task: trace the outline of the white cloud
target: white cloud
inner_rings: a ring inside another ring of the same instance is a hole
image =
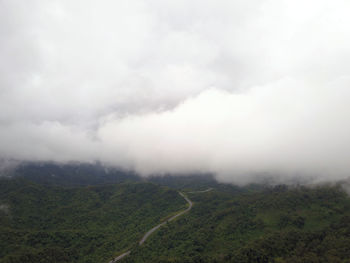
[[[137,170],[141,173],[207,171],[214,172],[222,180],[241,182],[252,180],[258,174],[300,175],[334,179],[345,178],[350,169],[346,162],[349,143],[348,102],[349,98],[350,18],[347,13],[350,3],[344,0],[300,1],[212,1],[162,1],[158,0],[130,1],[39,1],[5,1],[0,1],[0,157],[31,160],[86,161],[97,160]]]

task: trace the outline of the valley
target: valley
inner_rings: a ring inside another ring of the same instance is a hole
[[[62,168],[63,173],[51,179],[33,176],[33,170],[24,176],[4,177],[0,179],[0,247],[0,263],[33,262],[137,262],[289,262],[338,262],[345,263],[350,257],[350,198],[339,185],[321,185],[312,187],[276,185],[248,185],[244,187],[217,183],[206,177],[197,176],[152,178],[148,180],[124,175],[121,180],[115,173],[108,178],[114,182],[106,183],[106,175],[100,173],[90,176],[90,183],[78,184],[83,174]],[[66,181],[76,182],[70,185]]]

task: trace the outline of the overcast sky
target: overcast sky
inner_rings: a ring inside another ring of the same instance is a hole
[[[232,0],[117,0],[90,1],[82,0],[0,0],[0,158],[37,161],[100,161],[106,164],[135,170],[145,176],[155,173],[213,172],[219,180],[237,183],[246,183],[271,174],[283,181],[295,176],[308,179],[331,180],[347,178],[350,172],[350,2],[346,0]]]

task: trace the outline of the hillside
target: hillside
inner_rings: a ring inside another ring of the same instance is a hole
[[[186,206],[186,202],[174,190],[148,183],[124,183],[112,185],[71,188],[66,188],[40,185],[24,180],[14,179],[12,180],[0,180],[0,203],[2,208],[0,212],[0,262],[86,262],[105,262],[137,242],[146,231],[162,219]]]
[[[88,165],[76,165],[60,166],[48,165],[25,165],[18,168],[14,177],[0,179],[0,263],[33,262],[98,262],[105,263],[126,251],[131,249],[131,254],[123,259],[122,262],[251,262],[299,263],[304,262],[331,262],[350,263],[350,197],[338,186],[297,187],[257,185],[251,185],[244,187],[217,183],[211,176],[154,177],[146,181],[132,174],[106,170],[99,166],[90,170]],[[178,189],[185,193],[193,203],[192,209],[187,213],[166,224],[152,234],[142,246],[137,245],[143,235],[152,228],[171,216],[187,207],[185,200],[178,194]],[[213,190],[199,192],[208,188]]]
[[[126,181],[131,182],[141,181],[141,178],[133,172],[114,168],[108,168],[98,163],[93,164],[85,163],[78,163],[62,164],[51,162],[45,162],[41,163],[33,162],[23,162],[12,169],[7,175],[18,178],[23,178],[40,184],[70,187],[81,186],[106,184],[126,182]]]
[[[286,262],[290,263],[307,262],[350,262],[350,198],[340,188],[324,186],[311,189],[302,187],[289,189],[283,186],[255,191],[242,192],[230,191],[214,191],[198,194],[187,194],[195,202],[192,211],[175,222],[167,225],[152,236],[148,242],[129,256],[124,262],[268,262]]]

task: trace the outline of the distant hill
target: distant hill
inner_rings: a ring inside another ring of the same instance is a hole
[[[140,181],[141,179],[137,174],[131,171],[127,171],[120,169],[112,168],[104,166],[98,163],[92,164],[86,163],[82,163],[60,164],[47,162],[43,163],[31,162],[23,162],[16,166],[15,166],[10,175],[19,178],[23,178],[41,184],[63,186],[80,186],[95,185],[116,183],[129,181],[132,182]]]
[[[315,186],[311,187],[278,185],[274,186],[256,184],[243,187],[217,183],[211,175],[163,176],[156,176],[145,179],[138,176],[134,173],[105,167],[99,164],[74,164],[60,165],[52,163],[23,163],[15,168],[8,177],[0,177],[0,263],[47,262],[107,263],[110,259],[132,248],[132,253],[121,261],[126,263],[171,262],[203,263],[216,262],[304,263],[309,262],[326,263],[331,262],[350,263],[350,197],[340,186]],[[186,214],[160,228],[140,247],[136,246],[143,234],[169,216],[186,207],[186,203],[177,191],[183,191],[193,202],[193,208]],[[211,187],[214,190],[197,192]]]
[[[212,175],[208,174],[173,175],[155,175],[145,178],[140,176],[134,172],[105,166],[99,163],[76,163],[62,164],[51,162],[22,162],[14,166],[6,172],[6,176],[9,177],[22,178],[40,184],[62,186],[69,187],[93,185],[110,184],[124,182],[135,182],[146,181],[170,187],[176,189],[197,189],[214,186],[218,187],[219,185]]]

